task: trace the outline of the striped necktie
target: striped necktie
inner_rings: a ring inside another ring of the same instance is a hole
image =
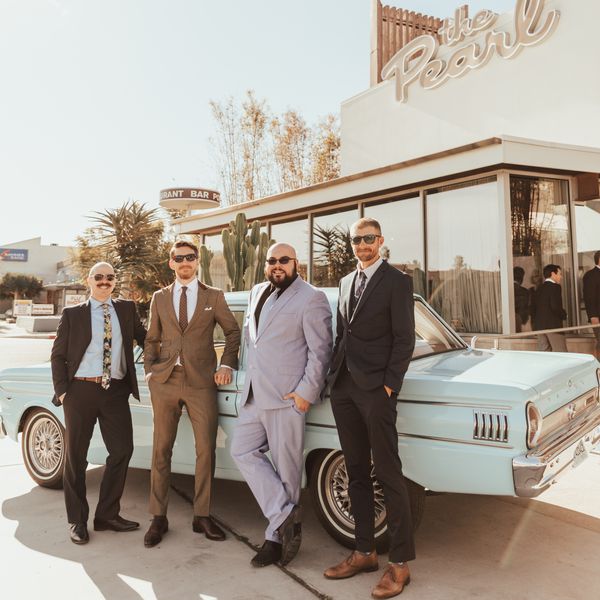
[[[363,293],[366,286],[367,279],[366,275],[363,271],[359,271],[359,284],[355,291],[355,304],[358,305],[360,299]]]
[[[110,312],[108,303],[103,303],[102,306],[104,314],[104,325],[103,348],[103,362],[101,386],[105,389],[109,389],[111,378],[112,346],[112,329]]]

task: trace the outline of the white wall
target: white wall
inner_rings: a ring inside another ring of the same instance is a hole
[[[69,247],[63,246],[41,245],[41,238],[35,238],[31,239],[7,244],[0,243],[0,247],[5,248],[28,249],[28,262],[15,262],[0,261],[0,277],[7,273],[15,273],[32,275],[42,279],[44,283],[51,283],[56,281],[57,277],[57,263],[66,260],[68,256]]]
[[[423,89],[417,81],[408,88],[407,103],[399,103],[395,97],[395,84],[393,80],[387,81],[343,103],[341,109],[342,135],[341,160],[342,176],[415,158],[502,134],[555,142],[600,147],[600,75],[597,67],[600,54],[600,3],[596,0],[546,0],[544,14],[551,10],[560,10],[560,22],[553,34],[539,45],[525,48],[513,59],[504,59],[494,55],[488,64],[449,81],[435,89]],[[499,17],[494,29],[513,31],[513,15],[508,13]],[[438,55],[444,59],[454,50],[442,46]]]

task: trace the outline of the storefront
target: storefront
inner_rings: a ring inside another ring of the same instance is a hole
[[[591,256],[600,246],[600,204],[598,186],[600,167],[600,79],[594,73],[596,56],[600,55],[600,40],[595,33],[595,24],[600,22],[600,3],[560,0],[517,0],[514,14],[496,15],[484,11],[470,17],[462,10],[443,23],[439,33],[412,38],[397,34],[415,29],[411,14],[375,4],[372,88],[342,104],[342,178],[292,192],[176,220],[178,232],[202,234],[204,243],[215,253],[213,283],[226,286],[227,280],[219,275],[221,247],[220,232],[239,210],[251,220],[260,219],[273,239],[295,245],[303,274],[317,286],[337,285],[339,278],[354,267],[347,236],[348,225],[361,216],[373,216],[382,223],[388,261],[412,275],[415,291],[423,296],[462,334],[511,334],[517,330],[513,292],[513,267],[522,267],[526,289],[539,284],[543,266],[551,262],[563,267],[563,298],[568,314],[567,326],[587,322],[582,310],[580,283],[583,272],[592,266]]]

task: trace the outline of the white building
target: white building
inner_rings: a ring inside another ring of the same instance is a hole
[[[600,78],[598,74],[600,3],[584,0],[515,0],[515,11],[502,15],[456,13],[442,23],[373,3],[372,86],[341,105],[342,175],[338,180],[174,221],[179,232],[202,234],[206,245],[220,252],[220,232],[239,210],[267,225],[272,239],[294,243],[308,279],[318,285],[336,285],[340,272],[325,262],[319,233],[334,227],[343,232],[358,216],[373,216],[382,222],[390,262],[412,274],[415,288],[461,333],[513,334],[516,330],[513,291],[513,267],[523,268],[525,287],[538,285],[544,264],[555,263],[563,268],[563,294],[569,325],[585,324],[580,287],[582,273],[592,266],[592,252],[600,248]],[[353,267],[348,262],[340,270],[346,272]]]

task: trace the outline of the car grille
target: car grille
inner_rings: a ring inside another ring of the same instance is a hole
[[[509,435],[508,416],[503,413],[493,413],[481,411],[474,411],[473,424],[473,439],[480,440],[486,440],[507,443]]]

